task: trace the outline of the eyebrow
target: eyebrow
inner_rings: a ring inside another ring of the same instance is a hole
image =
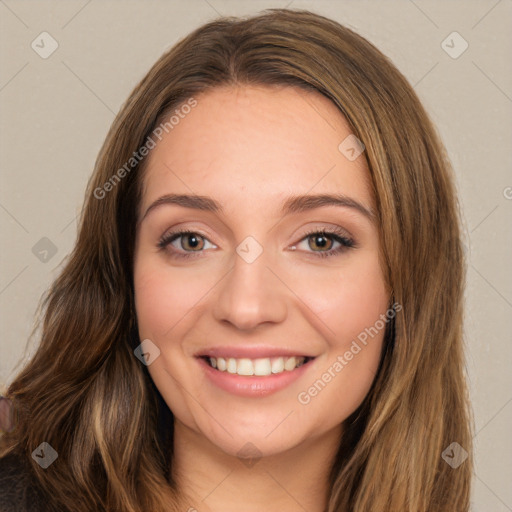
[[[317,195],[297,195],[288,197],[284,202],[281,208],[281,215],[286,215],[292,213],[298,213],[326,206],[334,206],[350,208],[355,210],[366,217],[372,222],[375,218],[375,213],[372,208],[365,206],[354,199],[342,194],[319,194]],[[188,208],[217,213],[223,213],[223,208],[218,202],[211,198],[206,196],[183,194],[166,194],[156,200],[149,206],[141,219],[141,222],[153,210],[163,205],[176,205]]]

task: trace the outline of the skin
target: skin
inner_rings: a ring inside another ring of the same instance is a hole
[[[305,391],[348,350],[356,337],[387,311],[391,300],[379,260],[379,233],[374,221],[350,207],[328,206],[282,216],[278,210],[289,195],[343,193],[371,210],[375,208],[364,154],[350,162],[337,147],[352,131],[336,105],[320,94],[287,87],[242,86],[214,89],[196,97],[198,104],[161,140],[148,156],[137,228],[134,268],[135,297],[140,339],[150,339],[161,352],[147,369],[175,417],[174,455],[171,468],[182,492],[184,507],[216,511],[322,511],[326,503],[328,470],[343,433],[342,422],[360,405],[370,388],[380,360],[384,330],[380,330],[307,405],[299,402],[298,394]],[[288,387],[266,397],[241,397],[222,390],[208,380],[193,354],[203,348],[219,345],[255,345],[262,343],[316,356],[305,373]],[[223,214],[166,204],[145,213],[154,200],[168,193],[207,195],[222,204]],[[322,248],[308,232],[316,228],[329,230],[336,226],[344,230],[358,245],[324,259],[317,253],[337,250],[341,244],[328,236]],[[248,235],[256,238],[264,252],[250,264],[236,253],[236,248]],[[157,246],[162,235],[177,227],[199,234],[195,247],[186,235],[160,251]],[[251,466],[236,454],[250,441],[262,456]],[[195,258],[179,259],[172,254],[195,251]]]

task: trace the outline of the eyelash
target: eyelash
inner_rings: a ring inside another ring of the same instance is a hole
[[[356,244],[354,240],[346,236],[344,231],[335,228],[331,230],[318,229],[309,231],[301,238],[300,242],[314,235],[319,235],[331,238],[342,245],[338,248],[327,251],[312,251],[315,257],[325,258],[328,257],[335,256],[351,248],[355,248]],[[199,234],[199,233],[188,230],[177,230],[163,235],[156,246],[161,250],[165,250],[169,244],[184,235],[197,235],[201,238],[208,240],[207,238]],[[173,257],[185,259],[197,257],[202,251],[188,251],[184,253],[173,250]]]

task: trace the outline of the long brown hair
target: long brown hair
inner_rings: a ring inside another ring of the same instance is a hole
[[[132,352],[138,342],[132,278],[136,212],[140,201],[144,160],[126,165],[165,117],[191,99],[215,87],[247,84],[292,86],[321,92],[338,107],[364,145],[376,202],[384,273],[395,300],[403,307],[388,329],[379,373],[361,407],[345,422],[345,436],[332,465],[327,512],[385,512],[468,511],[472,462],[470,412],[465,381],[462,332],[465,268],[460,239],[460,220],[451,167],[439,137],[411,86],[393,64],[368,41],[337,22],[307,11],[271,9],[251,18],[219,18],[195,30],[162,56],[132,92],[113,123],[100,152],[87,191],[74,250],[43,301],[42,337],[36,353],[8,387],[7,394],[16,406],[17,426],[0,438],[0,456],[12,452],[28,459],[39,488],[55,509],[161,512],[178,509],[179,492],[169,472],[172,459],[172,417],[145,368]],[[31,459],[31,452],[45,440],[58,452],[58,460],[44,471]],[[457,469],[445,461],[441,453],[455,441],[470,455]]]

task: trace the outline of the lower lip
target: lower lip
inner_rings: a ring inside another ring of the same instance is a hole
[[[311,360],[297,368],[291,371],[284,371],[278,374],[273,374],[266,376],[241,376],[237,374],[232,374],[226,371],[220,371],[213,368],[202,358],[197,358],[201,366],[212,383],[224,390],[233,394],[246,397],[261,397],[269,395],[278,391],[289,385],[301,377],[309,368],[313,360]]]

